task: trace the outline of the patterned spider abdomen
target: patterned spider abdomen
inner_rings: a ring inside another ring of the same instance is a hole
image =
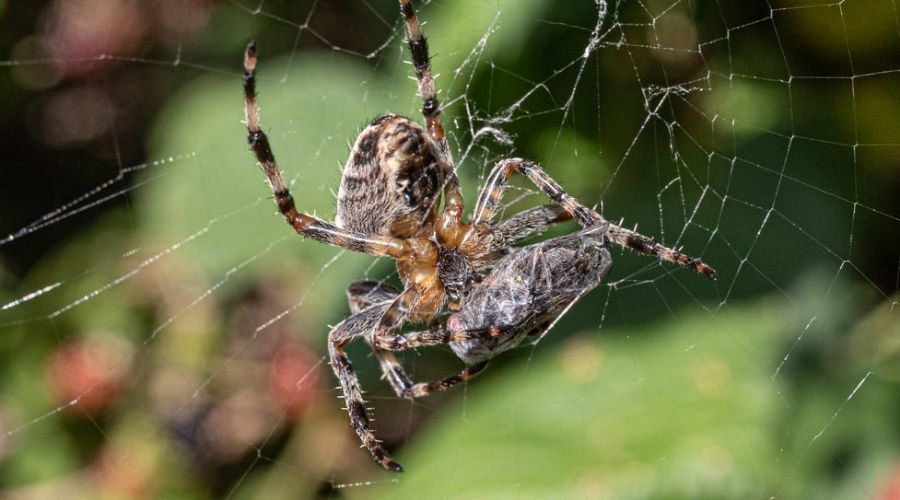
[[[374,120],[358,136],[343,171],[338,196],[336,224],[340,227],[364,234],[409,238],[429,226],[435,215],[440,190],[443,184],[443,175],[427,141],[424,129],[415,121],[396,115],[385,115]]]
[[[516,346],[528,335],[543,333],[575,300],[595,287],[609,272],[612,262],[604,236],[607,226],[603,225],[517,249],[495,263],[492,270],[481,283],[470,292],[461,311],[448,317],[447,328],[452,332],[481,332],[489,335],[474,335],[468,339],[449,343],[454,353],[468,364],[480,363]]]

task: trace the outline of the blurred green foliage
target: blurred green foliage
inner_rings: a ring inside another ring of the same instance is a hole
[[[859,479],[889,465],[896,452],[896,382],[876,375],[844,410],[843,402],[865,374],[868,361],[852,362],[834,376],[833,385],[822,381],[800,391],[787,376],[761,360],[777,360],[784,350],[784,334],[793,324],[785,308],[776,301],[768,300],[737,306],[712,318],[703,314],[681,315],[677,321],[625,332],[587,331],[570,337],[552,353],[538,349],[526,365],[508,367],[506,376],[487,386],[471,385],[460,407],[444,413],[402,458],[413,465],[398,486],[382,486],[382,492],[390,498],[419,498],[424,490],[439,498],[542,498],[553,497],[578,498],[860,498]]]

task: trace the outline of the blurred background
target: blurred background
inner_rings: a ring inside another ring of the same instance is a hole
[[[367,121],[388,111],[418,118],[418,100],[395,1],[44,0],[0,4],[0,498],[334,498],[385,497],[650,498],[900,498],[900,321],[897,308],[900,253],[900,20],[894,1],[610,1],[434,0],[416,3],[429,40],[451,143],[470,206],[493,163],[512,154],[536,160],[574,195],[607,216],[716,267],[717,282],[619,249],[608,281],[580,301],[545,338],[502,355],[477,380],[415,403],[394,397],[364,345],[349,350],[374,411],[377,432],[407,470],[400,476],[374,466],[350,429],[325,353],[327,331],[349,313],[344,290],[353,279],[398,280],[390,262],[340,251],[298,238],[282,223],[247,145],[242,120],[241,59],[247,39],[258,39],[262,121],[300,207],[329,219],[348,146]],[[404,353],[403,362],[418,381],[442,377],[462,367],[446,348]],[[546,201],[528,185],[516,180],[505,199],[505,215]]]

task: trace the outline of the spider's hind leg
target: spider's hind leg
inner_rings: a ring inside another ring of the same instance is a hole
[[[422,32],[421,26],[411,4],[411,0],[400,0],[401,12],[405,18],[407,38],[418,83],[420,95],[423,101],[422,113],[426,123],[426,128],[434,141],[439,142],[443,141],[446,145],[445,132],[441,123],[441,109],[436,93],[427,42]]]
[[[447,225],[455,227],[461,220],[464,205],[458,179],[451,156],[446,134],[441,121],[441,106],[437,95],[427,42],[410,0],[399,0],[402,14],[405,20],[408,43],[419,89],[419,94],[423,102],[422,113],[427,131],[435,150],[434,152],[445,172],[445,184],[444,188],[445,202],[444,212],[447,218]]]
[[[479,340],[494,337],[503,331],[501,327],[491,327],[467,330],[451,331],[444,325],[426,330],[389,335],[376,335],[372,340],[374,347],[383,351],[400,351],[447,344],[474,339]],[[461,382],[468,381],[489,365],[487,360],[474,362],[459,372],[436,381],[413,383],[403,388],[402,392],[397,392],[398,397],[409,398],[418,398],[427,396],[433,392],[447,389]]]
[[[394,286],[382,281],[365,280],[352,282],[348,287],[346,292],[351,311],[354,314],[358,313],[374,304],[394,300],[400,295],[400,291]]]
[[[478,363],[468,366],[459,372],[439,380],[431,382],[422,382],[413,384],[406,392],[405,397],[412,398],[419,398],[427,396],[433,392],[445,390],[461,382],[467,381],[482,371],[488,365],[487,361],[483,361]]]

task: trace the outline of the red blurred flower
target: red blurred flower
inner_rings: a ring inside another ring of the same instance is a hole
[[[900,463],[893,466],[888,472],[881,487],[875,497],[876,499],[883,500],[900,500]]]
[[[320,367],[323,363],[323,359],[319,357],[307,347],[302,344],[288,340],[284,340],[275,347],[270,364],[268,387],[274,403],[286,412],[288,418],[297,418],[315,397],[320,387]]]
[[[58,405],[72,408],[76,407],[92,415],[101,413],[114,403],[123,388],[130,365],[130,352],[123,343],[112,338],[105,338],[99,337],[83,337],[68,341],[60,346],[51,356],[46,366],[46,374],[49,386],[55,400]]]

